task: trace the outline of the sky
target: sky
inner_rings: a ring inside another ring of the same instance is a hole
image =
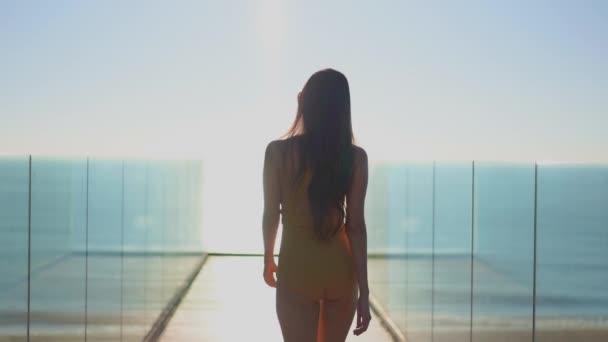
[[[3,1],[0,5],[0,120],[0,154],[34,154],[199,156],[248,150],[259,154],[267,142],[280,136],[291,123],[296,107],[296,95],[312,72],[325,67],[337,68],[349,78],[352,96],[353,123],[357,139],[373,159],[409,159],[606,161],[608,106],[608,4],[604,1],[330,1],[262,1]]]
[[[72,1],[0,1],[0,155],[53,155],[183,158],[202,158],[213,199],[207,199],[217,216],[228,215],[226,205],[243,197],[220,190],[227,186],[259,197],[263,153],[267,142],[280,138],[294,119],[297,93],[312,73],[327,66],[342,71],[350,81],[353,125],[358,144],[367,150],[370,161],[437,160],[608,162],[608,1],[561,1],[321,1],[240,0],[228,1]],[[242,217],[260,216],[258,204]]]

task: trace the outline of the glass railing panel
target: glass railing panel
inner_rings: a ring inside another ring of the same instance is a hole
[[[389,286],[388,279],[389,275],[386,253],[388,243],[386,231],[387,213],[387,205],[388,199],[387,195],[389,179],[388,175],[390,171],[389,166],[370,164],[365,214],[367,227],[368,247],[368,271],[369,285],[372,293],[382,304],[385,309],[389,309],[388,304]]]
[[[532,340],[534,224],[534,165],[476,163],[474,169],[475,174],[474,195],[474,238],[473,245],[474,257],[473,280],[473,341],[503,340],[508,341],[528,341]]]
[[[205,189],[202,189],[203,184],[202,163],[199,161],[188,161],[185,181],[180,183],[184,193],[184,203],[181,207],[184,211],[184,216],[186,219],[183,226],[181,236],[178,241],[180,241],[180,245],[185,246],[185,250],[188,252],[200,250],[203,248],[203,233],[199,228],[201,225],[201,219],[204,214],[202,210],[202,198],[199,194]],[[192,268],[196,263],[192,261],[190,263]],[[188,240],[187,236],[193,237]]]
[[[182,223],[182,219],[179,215],[180,204],[180,192],[178,180],[181,176],[179,165],[180,161],[168,161],[163,169],[163,181],[162,183],[165,203],[163,224],[166,228],[162,232],[162,238],[163,242],[162,249],[163,253],[162,272],[162,280],[163,284],[162,295],[163,302],[167,303],[172,297],[179,284],[179,277],[176,277],[175,270],[175,265],[179,264],[178,254],[174,253],[179,250],[179,245],[175,242],[180,233]]]
[[[165,229],[165,212],[163,207],[166,203],[164,198],[163,173],[163,168],[166,162],[161,160],[153,160],[148,162],[147,173],[147,195],[146,226],[145,235],[146,239],[145,252],[145,296],[146,324],[150,326],[157,320],[164,306],[162,299],[162,273],[163,229]]]
[[[141,341],[159,316],[201,262],[203,257],[201,224],[201,163],[197,161],[155,161],[72,158],[33,158],[30,178],[29,157],[0,159],[0,262],[0,339],[25,340],[29,330],[32,341],[112,340]],[[29,234],[28,207],[31,198],[31,234]]]
[[[0,293],[0,340],[17,340],[25,338],[27,334],[27,298],[28,276],[28,213],[29,191],[29,157],[0,157]]]
[[[146,162],[138,160],[125,161],[124,170],[123,249],[123,274],[122,285],[123,289],[122,332],[123,341],[141,341],[149,329],[145,319],[146,278],[145,257],[146,228],[148,219],[146,209],[146,197],[147,193],[146,182]]]
[[[560,341],[608,341],[608,167],[595,165],[570,165],[540,164],[538,168],[537,257],[536,335],[536,342]]]
[[[167,303],[172,293],[172,287],[170,283],[171,261],[171,257],[166,254],[171,247],[171,239],[178,226],[178,222],[175,218],[174,213],[176,206],[176,198],[175,179],[176,175],[174,169],[174,161],[166,161],[160,170],[161,178],[160,184],[162,197],[161,198],[161,215],[160,223],[161,227],[160,234],[160,238],[162,242],[158,247],[161,254],[161,260],[160,267],[161,271],[160,296],[161,303]]]
[[[86,247],[86,210],[87,164],[86,159],[53,159],[34,156],[32,160],[31,191],[31,228],[30,319],[31,341],[62,340],[60,341],[85,340],[86,261],[85,255]]]
[[[370,256],[387,254],[389,243],[387,231],[388,209],[388,193],[391,179],[390,174],[393,170],[394,166],[390,164],[374,164],[370,163],[369,167],[368,184],[365,207],[365,215],[367,227],[368,251]]]
[[[193,169],[191,164],[186,161],[176,161],[171,164],[171,170],[169,179],[170,199],[168,206],[171,225],[166,234],[165,241],[164,279],[166,290],[165,292],[169,299],[173,297],[178,290],[184,286],[187,279],[195,265],[195,262],[201,260],[198,256],[189,254],[197,249],[189,249],[190,239],[196,240],[196,234],[191,227],[193,223],[192,212],[190,209],[193,204],[193,198],[189,197],[190,193],[189,189],[196,189],[196,184],[191,176]]]
[[[181,288],[186,285],[186,281],[201,260],[200,255],[202,247],[201,232],[199,228],[200,208],[201,175],[200,162],[194,161],[179,161],[174,166],[173,186],[177,189],[172,207],[175,224],[169,230],[170,234],[166,240],[168,253],[165,258],[169,271],[166,275],[170,277],[168,280],[171,287],[172,296]]]
[[[432,283],[433,261],[432,257],[433,245],[433,164],[411,163],[406,167],[406,201],[405,205],[406,221],[406,313],[406,337],[413,342],[430,342],[432,326]]]
[[[470,342],[471,260],[472,194],[472,163],[437,163],[435,169],[435,219],[433,303],[433,342]]]
[[[368,264],[369,272],[370,290],[401,330],[405,331],[406,285],[406,189],[406,168],[404,164],[388,163],[370,164],[368,192],[366,203],[366,217],[367,230],[370,237],[369,258]]]
[[[123,192],[122,161],[94,159],[90,159],[88,171],[88,234],[87,311],[87,340],[121,340],[122,279],[122,248],[123,228],[122,224]]]
[[[179,268],[180,260],[184,257],[179,253],[180,249],[179,238],[183,232],[183,228],[185,224],[185,217],[181,216],[184,211],[182,207],[184,204],[184,189],[182,189],[182,184],[185,180],[185,171],[182,166],[182,162],[176,161],[171,161],[168,166],[166,181],[167,195],[167,216],[166,214],[168,228],[165,235],[164,240],[163,281],[164,288],[163,293],[166,301],[170,300],[181,284],[180,283],[188,274],[182,276]]]

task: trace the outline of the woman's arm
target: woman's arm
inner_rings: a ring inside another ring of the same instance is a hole
[[[362,295],[369,295],[367,271],[367,240],[366,225],[364,215],[364,205],[367,187],[368,177],[368,162],[366,152],[361,148],[357,148],[355,151],[353,179],[351,187],[347,195],[347,221],[346,223],[347,233],[351,246],[360,293]]]
[[[277,269],[274,259],[274,250],[280,215],[280,187],[278,175],[278,151],[280,141],[273,141],[267,145],[265,153],[263,175],[264,209],[262,222],[264,246],[264,278],[267,284],[272,287],[276,287],[276,281],[274,274]]]
[[[347,194],[347,221],[346,223],[347,233],[351,247],[357,279],[359,287],[359,301],[357,307],[357,326],[354,332],[357,336],[367,330],[371,316],[369,308],[369,291],[367,271],[367,238],[366,225],[364,215],[364,205],[368,180],[368,160],[366,152],[362,148],[356,147],[354,153],[354,162],[352,184]]]

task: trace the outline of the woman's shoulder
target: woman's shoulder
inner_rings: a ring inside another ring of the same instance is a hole
[[[285,139],[276,139],[271,141],[267,144],[266,149],[267,153],[271,152],[275,152],[276,153],[284,149],[286,144],[290,143],[292,138],[287,138]]]
[[[354,153],[360,156],[365,155],[367,154],[364,148],[363,147],[358,145],[352,144],[351,146],[353,150]]]
[[[291,136],[293,137],[289,137],[281,139],[276,139],[271,141],[267,144],[266,151],[269,152],[281,153],[282,152],[290,146],[296,145],[299,140],[300,140],[300,136]]]
[[[283,141],[282,139],[276,139],[278,140],[273,140],[268,143],[266,147],[266,150],[269,151],[273,151],[281,148],[281,145]]]
[[[271,140],[267,145],[265,149],[265,160],[270,161],[276,161],[279,156],[280,156],[282,147],[281,146],[281,140]]]
[[[353,152],[353,156],[355,161],[359,161],[360,162],[364,161],[367,162],[367,153],[363,147],[353,144],[352,146]]]
[[[293,145],[296,141],[295,137],[290,137],[288,138],[280,139],[276,139],[269,142],[266,147],[266,153],[265,151],[267,157],[271,157],[274,159],[280,159],[284,155],[288,148],[288,147]]]

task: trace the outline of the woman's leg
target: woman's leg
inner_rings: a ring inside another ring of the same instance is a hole
[[[319,320],[320,307],[320,303],[288,288],[277,284],[276,291],[276,309],[283,336],[285,342],[313,342],[317,341],[317,332]]]
[[[355,315],[358,296],[356,289],[353,293],[338,299],[325,299],[322,306],[320,334],[323,338],[318,342],[344,342],[347,337]]]

